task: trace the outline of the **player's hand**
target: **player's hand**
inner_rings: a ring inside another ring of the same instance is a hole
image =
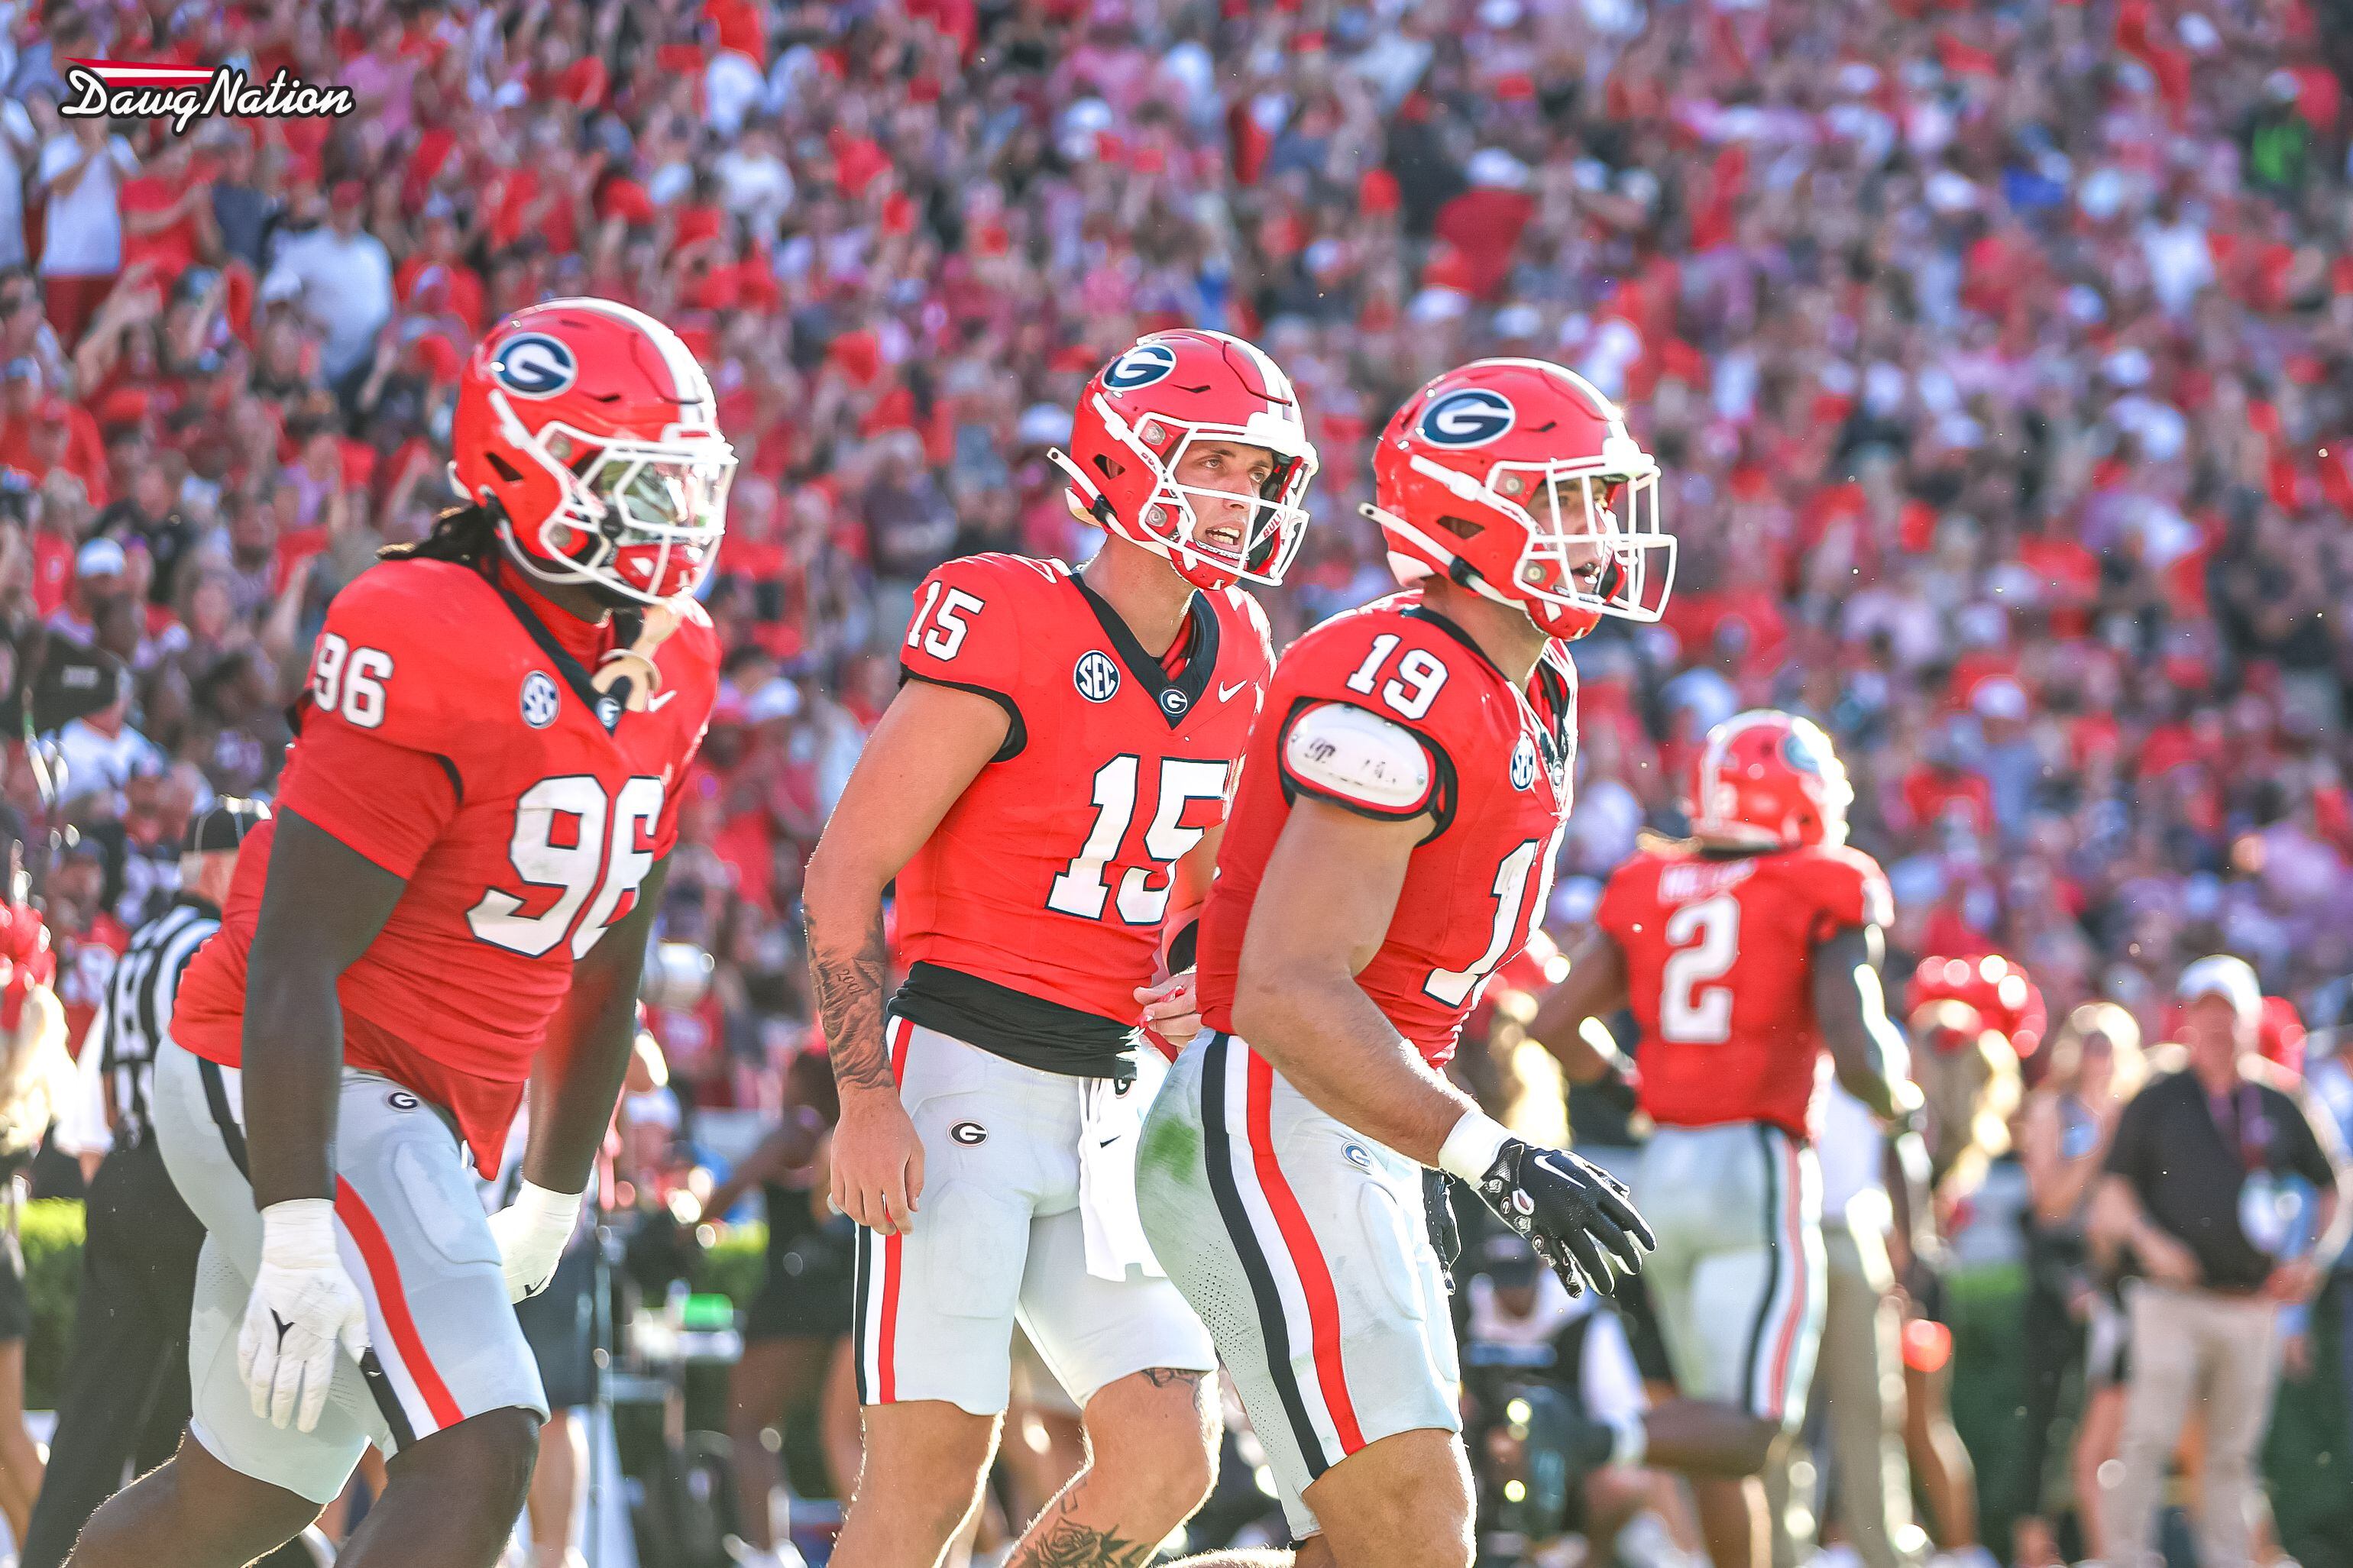
[[[558,1194],[527,1181],[522,1183],[514,1203],[491,1215],[488,1223],[499,1247],[510,1300],[516,1303],[546,1289],[577,1224],[585,1193]]]
[[[915,1126],[894,1091],[871,1089],[844,1096],[834,1136],[831,1166],[831,1197],[836,1206],[857,1223],[885,1236],[910,1232],[923,1184],[923,1152]]]
[[[1654,1236],[1631,1204],[1628,1190],[1604,1171],[1571,1152],[1530,1145],[1516,1138],[1506,1138],[1477,1186],[1482,1200],[1552,1268],[1573,1297],[1588,1283],[1614,1296],[1617,1275],[1639,1272],[1644,1253],[1655,1247]]]
[[[1158,1033],[1172,1047],[1181,1050],[1200,1030],[1195,969],[1188,968],[1153,985],[1136,988],[1134,994],[1143,1007],[1142,1023]]]
[[[322,1412],[339,1351],[357,1361],[369,1343],[364,1301],[340,1258],[331,1202],[325,1199],[299,1199],[274,1204],[262,1210],[263,1234],[261,1256],[238,1339],[238,1365],[249,1391],[254,1413],[281,1428],[291,1423],[301,1432],[314,1430]]]

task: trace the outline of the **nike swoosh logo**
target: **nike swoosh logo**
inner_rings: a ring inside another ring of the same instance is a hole
[[[1100,1140],[1099,1147],[1108,1148],[1119,1141],[1118,1135]]]
[[[1220,702],[1229,700],[1237,692],[1248,687],[1251,683],[1247,679],[1228,685],[1221,683],[1218,696]]]
[[[648,711],[658,711],[674,698],[678,693],[674,690],[660,693],[649,699]]]

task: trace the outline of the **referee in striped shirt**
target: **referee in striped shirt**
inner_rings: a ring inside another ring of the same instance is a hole
[[[224,797],[190,822],[180,861],[181,890],[168,908],[132,934],[82,1046],[85,1079],[96,1067],[112,1142],[89,1184],[77,1321],[47,1473],[21,1556],[22,1568],[58,1568],[91,1512],[127,1480],[170,1458],[189,1415],[188,1339],[194,1285],[205,1229],[179,1196],[152,1134],[148,1092],[156,1047],[166,1032],[180,976],[190,959],[216,928],[243,839],[270,814],[258,802]]]

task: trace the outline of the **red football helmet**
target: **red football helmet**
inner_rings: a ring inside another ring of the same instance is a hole
[[[1198,329],[1176,329],[1147,335],[1110,363],[1087,384],[1075,412],[1070,451],[1053,450],[1049,455],[1069,476],[1068,502],[1075,516],[1166,558],[1186,579],[1199,587],[1217,588],[1240,581],[1278,584],[1297,551],[1306,521],[1303,501],[1318,463],[1290,381],[1263,351],[1229,334]],[[1197,503],[1221,518],[1236,500],[1231,492],[1177,482],[1175,476],[1193,443],[1226,441],[1268,449],[1275,458],[1275,470],[1248,505],[1247,522],[1228,540],[1220,524],[1203,525]]]
[[[2042,993],[2021,966],[1996,952],[1968,957],[1931,955],[1920,961],[1905,990],[1905,1006],[1907,1016],[1941,1001],[1965,1004],[1983,1019],[1983,1026],[2001,1032],[2020,1058],[2036,1053],[2049,1025]]]
[[[1694,836],[1706,842],[1767,849],[1844,844],[1853,790],[1827,735],[1811,720],[1778,710],[1758,710],[1739,713],[1711,729],[1701,756],[1688,808]]]
[[[58,961],[41,915],[29,905],[19,902],[0,903],[0,1029],[14,1031],[21,1019],[26,998],[33,987],[53,984]]]
[[[654,603],[694,591],[714,562],[736,458],[718,427],[712,385],[692,354],[670,329],[642,311],[603,299],[557,300],[515,311],[483,338],[460,374],[453,431],[452,479],[468,497],[499,511],[501,533],[521,566],[544,582],[592,582],[628,599]]]
[[[1618,408],[1582,378],[1557,365],[1528,359],[1488,359],[1444,374],[1426,384],[1391,417],[1374,451],[1377,501],[1361,509],[1384,531],[1391,569],[1404,584],[1440,574],[1495,602],[1519,605],[1543,630],[1566,639],[1582,637],[1608,615],[1646,623],[1659,619],[1672,584],[1676,542],[1662,529],[1657,464],[1632,438]]]

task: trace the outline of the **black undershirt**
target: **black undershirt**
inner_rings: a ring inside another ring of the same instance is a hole
[[[1111,1079],[1124,1085],[1135,1079],[1134,1051],[1141,1038],[1137,1027],[1033,995],[930,962],[917,962],[891,1002],[892,1013],[1022,1066],[1066,1076]]]

